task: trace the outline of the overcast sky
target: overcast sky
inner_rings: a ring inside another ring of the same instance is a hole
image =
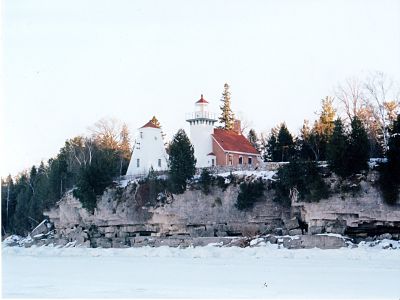
[[[334,86],[352,76],[360,76],[374,70],[382,71],[399,82],[400,78],[400,1],[214,1],[161,1],[2,0],[2,67],[3,81],[1,167],[1,175],[13,174],[56,155],[67,139],[87,132],[87,128],[102,117],[114,117],[128,123],[132,131],[146,123],[155,114],[168,136],[172,136],[179,128],[188,129],[184,114],[193,110],[195,101],[203,94],[215,112],[219,112],[218,106],[224,83],[228,82],[231,86],[233,111],[244,115],[258,132],[267,130],[285,120],[292,133],[297,133],[305,118],[313,120],[322,98],[333,93]]]

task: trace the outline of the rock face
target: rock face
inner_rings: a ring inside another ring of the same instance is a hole
[[[308,226],[309,234],[328,233],[346,234],[352,236],[359,236],[363,237],[370,236],[375,236],[386,233],[400,233],[400,204],[390,206],[384,203],[379,192],[373,185],[368,182],[362,181],[360,190],[357,196],[335,194],[328,199],[322,200],[317,203],[296,202],[292,203],[292,212],[298,215]]]
[[[224,190],[215,186],[211,188],[211,192],[206,196],[201,190],[191,189],[180,195],[168,195],[161,201],[149,202],[138,196],[138,184],[131,184],[123,188],[110,188],[99,198],[94,214],[88,213],[82,206],[80,202],[69,193],[59,202],[57,207],[45,213],[54,225],[56,233],[54,237],[69,242],[77,241],[79,245],[89,245],[93,247],[121,247],[168,244],[175,245],[188,245],[192,239],[209,237],[216,238],[264,235],[268,234],[280,236],[300,236],[300,239],[288,239],[283,246],[290,248],[306,248],[313,247],[332,248],[342,246],[344,242],[332,236],[322,238],[315,234],[330,233],[364,236],[388,233],[398,238],[400,230],[400,206],[387,206],[382,200],[377,190],[368,182],[362,182],[360,195],[352,196],[334,195],[328,199],[316,203],[294,202],[291,207],[284,206],[272,200],[274,196],[274,191],[269,188],[251,210],[239,211],[235,205],[240,186],[232,184]],[[170,242],[165,242],[168,236]]]

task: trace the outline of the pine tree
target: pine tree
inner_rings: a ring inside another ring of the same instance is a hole
[[[331,137],[328,144],[327,149],[327,158],[329,162],[331,168],[338,176],[345,177],[349,175],[348,160],[348,138],[345,131],[343,124],[339,117],[334,123],[334,129]]]
[[[336,111],[333,107],[333,98],[327,97],[322,100],[322,106],[319,118],[315,121],[313,126],[304,142],[313,153],[315,160],[326,160],[326,148],[329,140],[333,132],[334,128],[334,119]]]
[[[353,174],[356,174],[363,170],[368,170],[369,150],[369,142],[366,130],[360,119],[354,117],[351,122],[351,132],[349,138],[349,151],[348,155],[349,160],[348,165]]]
[[[98,146],[94,146],[91,162],[90,164],[82,165],[79,172],[76,184],[76,188],[73,192],[74,197],[77,197],[81,202],[83,207],[87,209],[88,211],[93,213],[96,206],[97,196],[102,195],[105,189],[113,183],[113,178],[119,174],[118,161],[118,153],[112,149],[99,148]]]
[[[264,152],[264,161],[272,161],[274,162],[279,161],[279,154],[277,148],[277,138],[275,134],[271,133],[267,142],[265,151]]]
[[[400,113],[397,117],[397,120],[394,120],[393,123],[392,127],[389,131],[390,136],[388,145],[388,149],[387,153],[388,163],[392,166],[393,170],[400,172]],[[400,173],[396,173],[397,176],[399,174],[398,178],[400,181]]]
[[[229,90],[230,86],[226,83],[225,82],[224,88],[224,92],[222,93],[222,97],[221,101],[223,102],[222,106],[220,106],[221,111],[221,116],[219,117],[219,121],[224,125],[221,127],[227,130],[232,130],[234,125],[234,115],[231,109],[231,94]]]
[[[392,205],[397,203],[399,199],[400,187],[400,113],[397,117],[397,120],[394,120],[392,126],[389,130],[389,134],[388,149],[386,153],[387,157],[387,162],[380,166],[380,172],[379,183],[382,194],[385,202]]]
[[[40,165],[37,169],[36,177],[33,183],[34,189],[30,202],[29,211],[30,220],[33,222],[31,227],[34,227],[43,220],[43,216],[44,204],[50,196],[50,189],[48,177],[47,173],[47,169],[42,161]]]
[[[285,123],[282,123],[278,133],[277,140],[277,152],[279,153],[280,157],[278,161],[287,161],[294,156],[294,143],[293,138],[288,129],[287,128]]]
[[[1,181],[1,212],[2,212],[1,216],[1,220],[3,232],[9,232],[10,228],[12,225],[12,221],[15,210],[16,203],[15,194],[15,187],[14,182],[11,176],[12,175],[8,175],[6,179]]]
[[[122,176],[122,174],[125,174],[128,167],[132,152],[131,148],[130,139],[130,135],[128,127],[125,122],[122,124],[120,135],[120,140],[118,149],[119,151],[119,176]]]
[[[300,131],[300,135],[296,140],[296,146],[298,154],[299,159],[302,160],[315,160],[315,155],[313,151],[312,144],[312,139],[311,137],[312,133],[309,124],[308,120],[304,120],[304,122],[301,130]]]
[[[259,146],[258,141],[259,141],[256,133],[254,129],[250,129],[249,133],[248,134],[247,138],[251,144],[252,144],[255,149],[259,150]]]
[[[195,170],[196,160],[194,156],[194,149],[188,137],[183,129],[180,129],[174,136],[169,148],[169,176],[171,184],[171,188],[174,193],[182,193],[186,190],[186,186],[187,180],[192,178],[195,174]]]
[[[13,217],[13,227],[12,232],[20,235],[24,235],[31,230],[29,216],[28,217],[29,204],[32,194],[32,190],[29,185],[29,180],[26,174],[22,174],[17,182],[16,187],[16,202],[15,213]]]
[[[329,138],[333,133],[334,127],[334,123],[336,111],[333,106],[333,98],[328,96],[326,98],[322,100],[322,107],[319,118],[318,123],[317,129],[320,134],[325,137],[327,137],[324,139],[328,140]]]

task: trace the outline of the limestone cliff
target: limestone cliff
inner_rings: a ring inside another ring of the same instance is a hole
[[[213,237],[252,236],[258,234],[293,235],[327,233],[337,233],[364,236],[389,232],[396,238],[400,231],[400,207],[385,205],[372,180],[361,181],[361,190],[355,195],[333,194],[330,198],[314,203],[293,201],[292,206],[288,207],[273,201],[274,190],[269,188],[251,210],[239,211],[235,205],[240,186],[232,184],[224,190],[216,186],[212,186],[210,194],[206,195],[200,190],[190,189],[180,195],[170,195],[158,201],[144,201],[138,193],[139,184],[131,184],[123,188],[109,188],[99,199],[94,214],[90,214],[82,207],[80,202],[69,193],[51,210],[46,213],[55,227],[58,238],[65,238],[66,242],[74,239],[92,246],[129,246],[139,241],[142,236],[169,237]]]

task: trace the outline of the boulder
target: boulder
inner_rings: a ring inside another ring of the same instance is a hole
[[[112,247],[112,243],[110,239],[104,238],[96,238],[91,240],[91,246],[95,248],[97,247],[100,248],[110,248]]]
[[[130,247],[127,244],[126,239],[124,238],[116,238],[112,239],[112,248],[125,248]]]
[[[299,228],[300,226],[300,225],[297,218],[295,216],[294,218],[287,220],[283,223],[285,223],[285,227],[289,230]]]
[[[228,238],[212,237],[200,237],[198,238],[193,238],[192,241],[192,245],[196,247],[197,246],[205,246],[211,244],[218,244],[225,245],[229,244],[232,240],[232,238]]]
[[[379,240],[386,239],[392,239],[392,235],[389,233],[384,233],[386,234],[382,234],[377,237],[377,239],[381,239]]]
[[[323,233],[324,229],[324,227],[322,226],[309,226],[308,231],[308,233],[312,235],[316,234],[320,234]]]
[[[290,238],[286,237],[282,238],[284,247],[290,249],[312,248],[329,249],[337,249],[342,247],[346,247],[347,245],[344,239],[340,237],[324,235],[303,235],[296,238]]]
[[[294,239],[288,238],[284,238],[283,241],[283,246],[288,249],[297,249],[304,248],[303,246],[302,248],[302,243],[300,238],[292,238]]]
[[[292,236],[302,235],[302,230],[300,229],[292,229],[290,230],[289,231],[289,235]]]
[[[51,227],[47,225],[48,221],[47,220],[43,220],[40,224],[33,229],[31,233],[31,236],[36,236],[42,234],[47,234],[49,231],[49,227]]]
[[[272,244],[276,244],[278,239],[277,238],[276,236],[272,235],[268,235],[265,237],[265,241],[268,242],[270,242]]]

